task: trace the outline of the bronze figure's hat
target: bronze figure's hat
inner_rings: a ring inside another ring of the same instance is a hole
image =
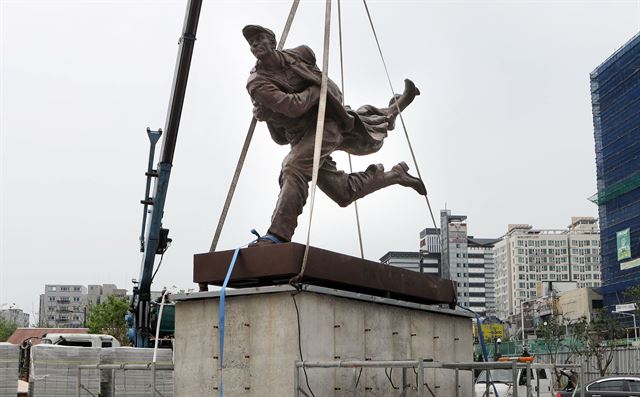
[[[267,28],[257,25],[246,25],[242,30],[243,35],[248,42],[256,35],[261,33],[265,33],[270,36],[271,40],[274,42],[276,41],[274,32]]]

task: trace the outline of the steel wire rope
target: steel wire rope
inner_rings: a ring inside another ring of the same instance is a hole
[[[298,347],[300,358],[302,362],[302,367],[305,378],[306,384],[309,391],[313,397],[316,397],[311,388],[309,383],[308,376],[304,362],[303,354],[302,350],[301,331],[301,325],[299,309],[295,297],[295,295],[299,293],[299,290],[291,294],[294,303],[296,314],[298,330]],[[299,390],[302,391],[304,394],[304,390]]]
[[[340,72],[341,79],[342,101],[343,107],[345,102],[344,75],[343,52],[342,30],[341,9],[341,1],[337,0],[338,22],[339,46]],[[360,221],[358,206],[357,201],[354,201],[354,208],[355,212],[359,246],[362,260],[364,256],[363,244]],[[353,168],[352,163],[351,154],[347,153],[348,160],[349,164],[349,169],[350,173],[353,173]]]
[[[323,61],[321,85],[318,109],[318,116],[316,126],[314,148],[313,165],[312,178],[310,190],[310,208],[306,243],[300,273],[289,280],[290,284],[298,288],[302,280],[308,261],[308,257],[310,245],[310,238],[314,207],[315,195],[317,184],[319,166],[325,118],[327,97],[329,49],[330,39],[331,5],[331,0],[326,0],[325,9],[324,43],[323,48]]]
[[[381,47],[366,0],[363,0],[363,2],[366,12],[381,59],[389,85],[393,97],[395,93],[393,86]],[[415,155],[401,111],[397,100],[395,103],[408,145],[415,168],[419,179],[423,181]],[[429,200],[428,195],[425,193],[425,197],[429,212],[435,228],[437,228],[437,226]]]
[[[391,385],[394,390],[398,390],[400,388],[396,386],[395,385],[391,377],[393,369],[391,366],[390,371],[387,371],[387,368],[384,368],[385,374]]]
[[[427,381],[425,379],[423,386],[426,386],[428,390],[432,397],[436,397],[434,393],[429,386]],[[414,367],[413,369],[415,375],[416,383],[417,388],[418,387],[422,387],[419,384],[419,379],[418,372]]]
[[[222,211],[219,220],[209,251],[212,252],[216,249],[228,212],[246,157],[257,123],[256,117],[252,117],[242,149],[236,167]],[[281,36],[277,46],[277,50],[282,50],[285,44],[287,38],[296,13],[300,0],[294,0],[288,16]]]

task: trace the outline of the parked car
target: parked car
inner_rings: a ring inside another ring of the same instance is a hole
[[[585,387],[585,397],[640,397],[640,376],[608,376],[589,382]],[[555,397],[564,397],[581,396],[580,391],[580,386],[574,391],[558,392]]]
[[[110,335],[98,334],[73,334],[47,333],[42,339],[42,343],[64,346],[89,347],[98,347],[102,348],[107,347],[119,347],[120,345],[117,339]]]
[[[497,392],[498,397],[509,397],[513,395],[513,375],[511,369],[493,369],[489,371],[489,394],[486,394],[487,386],[487,371],[483,369],[476,380],[474,388],[474,397],[495,397]],[[553,390],[551,372],[549,368],[537,368],[529,370],[531,378],[530,383],[533,396],[548,397],[556,397]],[[516,386],[518,396],[526,396],[526,387],[527,381],[526,368],[519,368],[517,375],[518,382]]]

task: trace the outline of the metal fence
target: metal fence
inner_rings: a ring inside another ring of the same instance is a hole
[[[157,376],[157,371],[173,371],[174,367],[172,364],[164,364],[148,363],[146,364],[110,364],[82,365],[78,366],[77,377],[76,397],[80,397],[82,391],[88,392],[93,395],[82,383],[82,370],[98,370],[102,373],[106,371],[109,375],[107,378],[111,383],[108,389],[112,391],[114,396],[118,395],[125,396],[131,395],[140,396],[146,395],[152,397],[173,397],[173,384],[170,391],[158,384],[161,377]],[[143,385],[133,385],[136,386],[143,386],[143,391],[138,387],[134,390],[129,392],[125,391],[119,392],[117,386],[118,373],[124,374],[127,371],[147,371],[149,372]]]
[[[607,370],[607,375],[636,375],[640,374],[640,347],[621,347],[614,349],[613,355],[613,359]],[[589,381],[600,377],[601,376],[598,370],[596,358],[592,357],[586,359],[584,355],[579,355],[567,353],[558,353],[555,358],[556,364],[561,368],[563,363],[567,363],[584,364],[586,381]],[[549,354],[539,354],[535,356],[539,362],[552,364],[553,356]]]
[[[316,362],[296,361],[294,368],[294,397],[309,396],[302,385],[301,373],[303,369],[314,368],[338,368],[351,369],[353,373],[353,381],[350,394],[354,397],[358,396],[358,383],[360,375],[357,371],[367,368],[401,368],[403,381],[399,397],[407,397],[412,396],[423,397],[436,396],[425,381],[425,370],[441,369],[454,371],[455,389],[455,397],[461,397],[460,376],[460,371],[470,371],[473,375],[474,371],[483,370],[504,369],[511,370],[512,376],[512,385],[509,396],[518,397],[518,372],[524,369],[526,374],[530,374],[535,369],[550,368],[555,375],[555,365],[545,364],[520,363],[513,361],[454,363],[440,362],[429,360],[419,359],[417,360],[407,360],[377,361],[373,360],[361,361],[320,361]],[[536,376],[536,385],[531,384],[530,376],[526,375],[526,390],[525,395],[519,397],[542,397],[543,393],[540,384],[540,378]],[[585,382],[584,367],[578,364],[567,364],[565,368],[572,368],[578,372],[578,386],[582,386]],[[493,384],[490,378],[490,371],[485,371],[486,376],[484,396],[493,395],[491,389]],[[407,373],[408,368],[416,371],[416,384],[412,383]],[[575,394],[576,397],[585,397],[584,388],[580,387]],[[471,395],[475,395],[475,377],[471,376],[472,382]]]

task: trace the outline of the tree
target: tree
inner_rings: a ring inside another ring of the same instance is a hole
[[[553,316],[536,328],[536,334],[542,338],[543,347],[549,355],[551,363],[554,364],[554,370],[556,373],[556,379],[561,379],[560,369],[556,367],[558,357],[558,353],[568,350],[568,353],[564,361],[564,364],[570,363],[575,350],[571,347],[575,339],[567,333],[568,328],[571,323],[569,319],[559,316]]]
[[[626,299],[627,300],[631,303],[635,303],[635,313],[636,319],[640,318],[640,285],[636,285],[636,286],[626,289],[624,294]]]
[[[536,335],[543,338],[543,345],[546,351],[550,356],[553,363],[556,363],[556,358],[566,334],[566,330],[564,321],[558,320],[559,316],[554,316],[545,321],[536,328]]]
[[[125,321],[125,316],[128,310],[129,305],[127,299],[118,297],[114,295],[109,295],[106,301],[92,307],[88,321],[89,333],[96,334],[108,334],[113,336],[123,345],[128,344],[127,337],[127,325]]]
[[[581,320],[581,324],[573,329],[576,336],[584,342],[584,349],[581,354],[588,357],[595,357],[597,368],[601,376],[605,376],[608,368],[612,361],[616,344],[616,339],[624,337],[624,331],[620,325],[618,319],[606,310],[600,310],[592,315],[591,322],[587,323],[585,319]]]
[[[5,342],[13,333],[17,328],[17,326],[15,322],[11,321],[9,321],[1,317],[0,318],[0,342]]]

